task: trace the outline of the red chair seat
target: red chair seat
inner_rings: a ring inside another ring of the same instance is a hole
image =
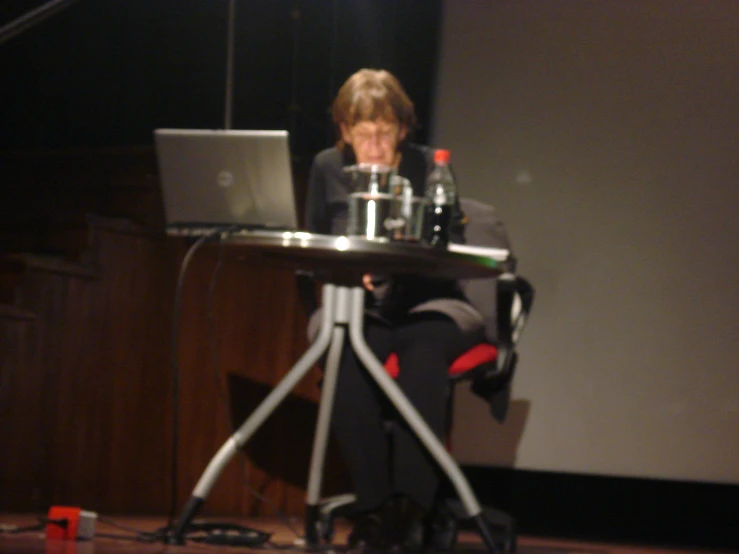
[[[494,345],[487,343],[482,343],[475,346],[456,359],[449,368],[449,376],[452,378],[458,378],[469,371],[483,364],[495,361],[497,357],[498,351]],[[395,353],[391,353],[388,357],[384,365],[385,369],[391,377],[397,378],[399,371],[398,357]]]

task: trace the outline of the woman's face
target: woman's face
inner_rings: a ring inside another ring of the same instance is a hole
[[[382,164],[390,166],[395,165],[396,161],[397,148],[406,135],[407,129],[396,122],[392,122],[382,119],[378,119],[373,121],[365,120],[350,126],[341,124],[342,137],[345,143],[351,145],[358,163]]]

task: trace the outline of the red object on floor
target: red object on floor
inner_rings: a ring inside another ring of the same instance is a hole
[[[49,509],[48,516],[49,521],[46,526],[46,539],[69,540],[76,540],[81,510],[82,508],[58,506],[53,506]],[[63,521],[67,523],[60,523]]]
[[[52,506],[48,513],[48,520],[46,526],[46,539],[53,540],[88,540],[94,538],[97,519],[97,513],[84,510],[78,507]]]

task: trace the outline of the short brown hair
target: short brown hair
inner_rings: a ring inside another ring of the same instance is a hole
[[[340,137],[340,128],[341,124],[352,126],[360,121],[382,119],[396,122],[407,127],[409,133],[416,124],[416,117],[413,104],[397,78],[389,72],[385,70],[361,69],[349,77],[339,90],[332,106],[332,117]]]

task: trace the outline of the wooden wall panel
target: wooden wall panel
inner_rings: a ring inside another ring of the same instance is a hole
[[[12,191],[44,191],[43,216],[48,217],[59,195],[57,218],[83,218],[89,228],[83,241],[75,239],[82,265],[30,257],[15,296],[15,308],[35,314],[34,319],[16,320],[0,317],[0,489],[0,510],[45,512],[52,503],[78,504],[103,513],[166,513],[170,509],[173,400],[170,342],[176,277],[188,245],[162,234],[161,204],[152,149],[125,151],[49,154],[37,159],[22,154],[9,174]],[[305,328],[307,319],[299,303],[293,272],[228,261],[220,266],[211,297],[209,291],[218,261],[213,248],[195,256],[185,282],[179,323],[180,389],[180,425],[178,458],[178,511],[208,462],[232,431],[291,367],[306,348]],[[229,515],[273,513],[275,508],[256,499],[249,489],[256,490],[284,513],[302,514],[308,462],[317,408],[319,372],[314,369],[221,477],[206,504],[205,513]],[[347,490],[345,473],[334,453],[327,478],[328,491]],[[15,199],[20,224],[34,218],[31,199]],[[104,217],[91,217],[83,213],[91,207],[103,210]],[[10,218],[14,210],[4,203],[3,213]]]
[[[29,366],[28,338],[34,331],[35,319],[20,319],[9,316],[10,309],[6,309],[0,320],[0,442],[2,448],[0,454],[0,499],[8,499],[10,494],[16,489],[24,492],[26,505],[30,505],[35,493],[38,471],[36,460],[25,455],[27,442],[40,433],[41,427],[38,418],[38,410],[30,410],[29,406],[41,406],[40,394],[41,388],[32,384],[41,380],[38,375],[27,375],[33,368]]]
[[[261,397],[280,380],[308,346],[305,336],[306,316],[300,311],[293,272],[225,261],[218,273],[210,303],[208,297],[217,261],[213,256],[203,252],[194,262],[186,282],[181,323],[182,385],[182,448],[184,461],[180,482],[187,492],[193,487],[211,456]],[[251,485],[277,502],[282,510],[294,513],[302,510],[304,490],[318,394],[318,373],[313,371],[269,420],[248,449],[250,456],[248,464],[234,463],[219,481],[208,501],[208,509],[217,513],[259,513],[264,507],[244,490],[241,484],[246,473]],[[229,406],[229,402],[241,403],[240,410]],[[236,390],[230,384],[239,383],[247,385]],[[241,493],[234,496],[233,491],[241,488]],[[232,414],[238,414],[236,421],[231,419]],[[305,409],[306,403],[315,409]]]
[[[131,234],[96,228],[96,243],[100,279],[93,282],[70,282],[65,293],[66,305],[58,358],[67,361],[70,378],[59,389],[57,425],[55,447],[57,477],[64,485],[54,489],[53,502],[61,502],[64,497],[81,495],[87,503],[106,504],[111,511],[162,510],[168,470],[162,461],[167,451],[166,431],[169,384],[164,367],[168,351],[165,340],[171,316],[172,257],[165,242]]]
[[[2,441],[6,446],[0,471],[3,481],[3,509],[44,511],[51,503],[76,503],[107,510],[163,510],[166,472],[158,461],[164,456],[166,446],[159,438],[152,441],[150,429],[155,428],[159,437],[166,433],[166,417],[163,406],[167,400],[169,383],[159,369],[167,352],[159,340],[171,318],[171,302],[161,302],[171,288],[173,257],[167,255],[165,241],[98,228],[97,253],[100,257],[98,269],[89,275],[72,275],[52,266],[29,268],[22,290],[25,308],[37,314],[25,336],[17,338],[28,355],[15,367],[2,367],[10,383],[5,398],[14,424],[2,432]],[[152,397],[152,388],[160,399],[143,409],[137,399]],[[143,453],[149,472],[141,481],[137,467]],[[122,414],[122,403],[130,413]]]
[[[6,328],[5,342],[14,341],[28,350],[23,360],[11,362],[3,356],[3,419],[14,423],[2,426],[2,510],[44,510],[52,503],[75,503],[106,512],[161,513],[169,509],[172,418],[170,335],[175,276],[184,246],[165,240],[97,228],[98,277],[68,275],[46,270],[29,270],[22,289],[28,308],[38,315],[35,320],[15,324],[15,336]],[[283,375],[306,348],[305,319],[297,300],[292,272],[226,263],[220,270],[210,306],[207,301],[215,260],[203,255],[195,258],[186,280],[180,323],[180,399],[179,500],[183,503],[211,457],[231,431]],[[220,479],[206,505],[208,513],[231,514],[272,512],[247,491],[247,483],[288,513],[301,513],[316,407],[318,374],[314,370],[249,445],[249,462],[237,460]]]

